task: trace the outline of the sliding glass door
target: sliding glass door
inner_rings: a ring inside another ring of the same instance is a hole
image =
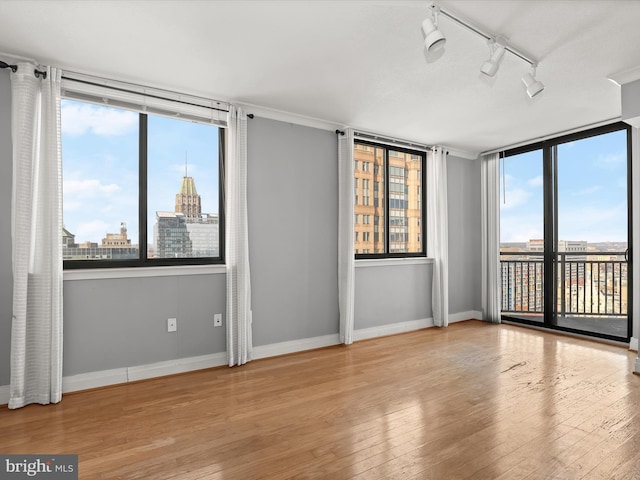
[[[544,186],[543,177],[544,171],[543,152],[540,148],[515,155],[501,161],[500,172],[501,185],[500,198],[500,209],[501,243],[500,247],[502,287],[501,295],[502,313],[516,320],[539,323],[544,323],[544,199]]]
[[[630,255],[630,143],[628,126],[617,124],[506,152],[501,164],[501,237],[502,313],[503,319],[612,339],[627,341],[630,333],[631,276]]]

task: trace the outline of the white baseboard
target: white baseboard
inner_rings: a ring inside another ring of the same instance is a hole
[[[119,384],[209,368],[226,365],[228,361],[226,351],[214,354],[170,360],[143,365],[86,373],[63,377],[63,392],[66,393]],[[255,347],[253,351],[253,359],[263,358],[340,344],[339,334],[334,334]],[[0,405],[8,404],[10,396],[10,385],[0,385]]]
[[[401,322],[374,327],[359,329],[354,331],[354,341],[367,339],[407,332],[434,326],[433,318],[428,318],[411,321]],[[466,312],[461,312],[449,315],[449,323],[453,323],[471,319],[482,319],[482,312],[478,311],[468,311]]]
[[[226,351],[214,354],[170,360],[143,365],[126,367],[67,376],[63,378],[63,392],[65,393],[102,387],[169,375],[226,365],[227,361]],[[281,355],[341,344],[339,333],[254,347],[252,358],[257,359]],[[417,330],[433,326],[433,318],[403,322],[358,330],[354,331],[354,341]],[[449,315],[449,322],[452,323],[473,318],[481,318],[481,312],[471,311]],[[8,404],[10,396],[10,385],[0,385],[0,405]]]
[[[418,320],[401,322],[379,326],[355,330],[353,336],[354,341],[356,341],[373,338],[407,332],[417,330],[434,326],[433,318],[427,318]]]
[[[630,340],[629,346],[629,350],[636,351],[636,353],[639,349],[639,343],[638,338],[633,338],[633,336]]]
[[[183,358],[144,365],[129,367],[127,371],[129,382],[134,381],[181,373],[226,365],[228,364],[226,351],[202,356]]]
[[[209,368],[228,364],[226,352],[207,355],[177,359],[149,364],[101,371],[91,372],[63,377],[63,393],[85,390],[130,382]],[[10,396],[10,385],[2,385],[0,389],[0,405],[8,404]]]
[[[474,319],[481,320],[483,319],[483,315],[482,311],[475,311],[471,311],[461,312],[449,315],[449,323],[453,323],[463,321]]]
[[[252,359],[258,359],[298,352],[340,344],[340,338],[337,333],[328,335],[304,339],[281,342],[267,345],[253,347],[252,354]]]
[[[128,382],[127,367],[122,368],[92,372],[74,375],[63,377],[63,393],[84,390]]]

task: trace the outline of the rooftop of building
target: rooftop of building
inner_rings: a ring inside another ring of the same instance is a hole
[[[180,194],[193,195],[197,195],[195,184],[193,177],[187,176],[183,176],[181,186],[179,193]]]

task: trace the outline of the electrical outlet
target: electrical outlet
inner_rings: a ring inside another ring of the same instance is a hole
[[[222,326],[222,314],[220,313],[216,314],[214,314],[214,326],[217,327]]]
[[[167,321],[167,331],[170,332],[176,332],[177,330],[177,319],[175,318],[169,318]]]

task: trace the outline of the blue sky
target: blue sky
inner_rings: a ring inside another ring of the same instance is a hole
[[[127,223],[129,237],[133,243],[138,243],[138,113],[67,100],[62,101],[62,142],[64,209],[64,226],[76,236],[76,242],[90,241],[100,243],[105,234],[119,232],[121,222]],[[218,213],[218,129],[213,126],[149,115],[148,126],[148,240],[152,244],[156,211],[173,211],[175,199],[185,172],[185,153],[188,159],[188,174],[194,178],[197,190],[201,197],[203,213]]]
[[[626,131],[620,131],[558,145],[558,240],[585,240],[589,242],[601,242],[606,241],[627,242],[627,196]],[[501,242],[522,242],[543,236],[543,212],[542,151],[535,151],[502,159],[500,179]]]

